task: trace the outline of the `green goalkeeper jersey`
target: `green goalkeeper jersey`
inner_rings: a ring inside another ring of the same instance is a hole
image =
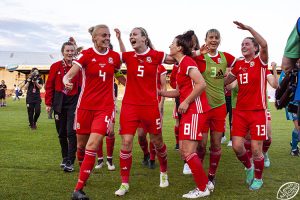
[[[227,62],[226,58],[222,52],[217,52],[219,53],[221,58],[219,64],[215,62],[206,54],[204,56],[206,64],[206,68],[204,72],[202,74],[204,78],[207,85],[206,90],[206,92],[209,104],[213,109],[222,105],[227,101],[225,101],[224,86],[224,77],[226,70],[227,66]]]

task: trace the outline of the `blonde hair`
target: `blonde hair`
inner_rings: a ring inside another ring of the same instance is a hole
[[[95,36],[93,35],[97,32],[95,31],[101,28],[107,28],[108,30],[108,26],[104,24],[98,24],[100,25],[96,25],[89,28],[88,31],[89,32],[91,36]]]

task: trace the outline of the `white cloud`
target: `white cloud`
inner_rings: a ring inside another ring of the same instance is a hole
[[[250,35],[247,31],[238,30],[232,21],[236,19],[252,26],[263,35],[268,42],[269,46],[270,61],[275,61],[280,62],[284,46],[291,29],[299,15],[300,0],[291,0],[287,2],[279,0],[267,0],[263,1],[259,0],[246,1],[226,0],[205,1],[193,0],[186,1],[178,0],[154,0],[150,1],[134,0],[120,1],[112,0],[108,1],[94,0],[84,1],[80,0],[59,0],[43,1],[29,0],[25,1],[21,0],[2,0],[0,3],[0,37],[3,41],[0,46],[0,50],[11,48],[32,51],[58,51],[62,43],[70,36],[74,36],[77,40],[79,45],[83,45],[87,47],[91,45],[90,37],[86,30],[92,25],[103,23],[111,26],[111,33],[114,27],[120,27],[126,47],[129,49],[128,35],[132,28],[138,26],[142,26],[146,28],[156,48],[164,51],[169,52],[169,45],[175,36],[189,29],[195,29],[201,43],[203,43],[206,31],[211,28],[216,28],[220,30],[222,38],[220,50],[231,53],[236,56],[240,56],[240,44],[243,38]],[[112,43],[116,47],[118,43],[114,37],[111,37]],[[21,39],[25,34],[26,38]]]

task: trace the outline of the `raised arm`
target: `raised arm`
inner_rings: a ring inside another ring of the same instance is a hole
[[[271,75],[267,76],[267,80],[268,82],[271,86],[272,87],[275,89],[279,88],[278,87],[278,80],[276,67],[276,63],[274,62],[271,63],[273,75]]]
[[[268,46],[266,40],[255,30],[251,27],[240,22],[236,21],[232,22],[238,26],[237,28],[244,30],[248,30],[256,40],[261,48],[260,51],[260,56],[261,60],[265,63],[268,63]]]
[[[121,31],[117,28],[114,29],[114,30],[116,34],[117,39],[118,39],[120,50],[122,52],[126,52],[126,49],[121,37]]]

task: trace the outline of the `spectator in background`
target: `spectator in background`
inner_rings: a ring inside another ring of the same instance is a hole
[[[30,129],[34,130],[37,128],[37,124],[36,124],[41,112],[41,104],[40,89],[41,89],[43,85],[43,81],[39,74],[39,72],[37,68],[32,68],[32,69],[28,77],[25,81],[25,85],[24,86],[25,90],[27,90],[26,102],[28,115]]]
[[[6,100],[6,95],[7,85],[6,87],[5,82],[6,81],[2,80],[0,86],[0,107],[5,107],[6,105],[6,101],[5,98]]]
[[[299,117],[298,119],[297,113],[291,112],[290,112],[288,108],[294,107],[298,107],[299,106],[299,102],[293,101],[289,103],[289,105],[285,108],[286,114],[286,119],[289,120],[293,121],[294,127],[292,131],[292,136],[290,144],[291,146],[291,153],[290,151],[291,156],[300,156],[300,154],[298,144],[300,140],[300,133],[299,135],[300,128],[298,124]],[[281,83],[285,76],[285,75],[284,71],[282,71],[279,78],[279,83]],[[300,67],[300,60],[299,58],[296,64],[297,65],[299,69]]]
[[[19,93],[20,89],[15,83],[14,85],[14,89],[15,93],[14,102],[16,99],[20,100],[19,95],[20,97]]]
[[[297,61],[300,57],[300,17],[299,17],[296,24],[293,29],[287,41],[287,43],[284,51],[284,55],[282,59],[282,65],[281,63],[282,68],[285,72],[288,71],[289,71],[296,66],[296,63]],[[300,100],[300,94],[298,99],[297,97],[297,100]]]

